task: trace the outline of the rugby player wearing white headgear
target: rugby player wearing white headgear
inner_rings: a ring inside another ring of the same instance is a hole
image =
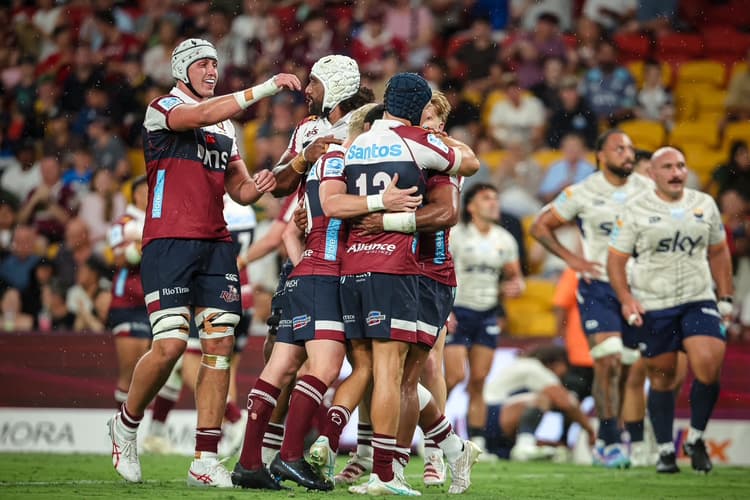
[[[136,447],[136,433],[146,407],[162,386],[187,344],[191,305],[196,308],[195,321],[199,329],[203,353],[196,391],[197,421],[195,458],[188,473],[188,485],[197,486],[233,487],[230,474],[217,459],[217,449],[226,399],[234,331],[241,313],[235,257],[223,213],[223,197],[225,190],[237,203],[250,204],[276,185],[271,172],[260,173],[251,178],[238,152],[234,130],[229,118],[264,97],[271,96],[282,89],[301,90],[300,82],[294,75],[280,74],[257,86],[225,96],[213,97],[218,78],[218,58],[214,46],[206,40],[188,39],[178,45],[172,53],[172,72],[177,84],[168,94],[154,99],[148,106],[144,122],[144,154],[146,159],[149,196],[143,235],[142,273],[144,293],[153,335],[152,349],[142,357],[136,367],[127,400],[108,424],[112,445],[112,461],[117,472],[129,482],[140,482],[142,478]]]

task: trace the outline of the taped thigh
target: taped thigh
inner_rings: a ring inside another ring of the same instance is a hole
[[[590,353],[593,359],[598,359],[617,354],[622,355],[624,347],[621,337],[617,336],[608,337],[608,338],[591,348]]]
[[[178,339],[187,342],[189,334],[189,323],[190,313],[188,307],[175,307],[155,311],[150,314],[149,318],[153,335],[153,341],[171,338]]]
[[[639,350],[626,347],[623,346],[622,351],[621,361],[623,365],[632,365],[638,361],[641,357],[641,354]]]
[[[428,389],[424,387],[420,382],[417,386],[417,391],[419,404],[419,408],[420,412],[427,406],[432,398],[432,395]]]
[[[216,308],[209,307],[196,314],[195,318],[195,322],[199,332],[199,336],[201,340],[217,339],[229,336],[233,336],[235,328],[240,320],[241,315]]]

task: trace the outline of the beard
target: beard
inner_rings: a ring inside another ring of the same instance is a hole
[[[632,174],[633,170],[632,164],[629,163],[630,167],[625,167],[624,164],[619,166],[615,165],[607,164],[607,168],[610,172],[623,179],[628,177]]]
[[[322,116],[323,112],[322,107],[322,102],[314,101],[316,100],[311,100],[308,105],[310,115],[321,116]]]

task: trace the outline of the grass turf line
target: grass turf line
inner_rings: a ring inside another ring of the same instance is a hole
[[[652,468],[617,471],[565,464],[501,462],[497,464],[476,464],[472,474],[472,487],[464,496],[474,499],[543,499],[548,500],[565,498],[588,499],[616,498],[683,499],[747,499],[750,494],[750,469],[737,467],[718,467],[708,476],[694,474],[687,463],[681,463],[682,474],[658,476]],[[145,455],[141,456],[144,475],[144,484],[129,484],[120,479],[112,468],[110,458],[103,455],[81,455],[0,453],[0,499],[62,498],[66,499],[101,498],[156,498],[160,500],[201,498],[222,499],[312,497],[334,499],[355,499],[343,486],[330,493],[307,493],[302,487],[283,492],[263,492],[251,490],[223,490],[188,488],[185,483],[190,457]],[[448,498],[447,488],[425,488],[421,481],[422,461],[415,457],[405,472],[409,482],[427,498]],[[339,457],[339,469],[345,464],[345,457]],[[230,469],[234,466],[235,459],[226,462]]]

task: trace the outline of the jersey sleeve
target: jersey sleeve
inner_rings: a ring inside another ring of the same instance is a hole
[[[169,114],[174,108],[185,103],[179,97],[171,95],[166,95],[154,99],[148,106],[144,120],[144,126],[147,131],[164,130],[170,130],[167,122]]]
[[[459,150],[449,146],[441,139],[436,135],[422,128],[416,127],[403,126],[394,129],[400,136],[409,149],[414,159],[419,167],[426,170],[435,170],[441,172],[446,172],[450,171],[460,164],[463,159]]]
[[[515,239],[509,232],[505,231],[503,234],[503,246],[507,248],[507,257],[503,265],[509,264],[515,262],[519,260],[519,252],[518,245]]]
[[[626,208],[622,213],[617,215],[613,229],[610,235],[610,240],[609,247],[620,253],[627,255],[632,255],[635,248],[637,233],[637,229],[634,221],[628,210],[626,204]]]
[[[346,182],[344,171],[345,164],[342,152],[335,151],[324,154],[319,161],[320,181],[322,182],[332,180],[336,180],[342,182]]]
[[[711,214],[708,220],[710,225],[709,236],[709,245],[713,245],[721,243],[726,240],[726,232],[722,221],[720,212],[714,200],[709,198],[709,205]]]
[[[298,198],[298,192],[289,195],[285,198],[278,216],[277,216],[276,220],[282,222],[287,223],[292,220],[295,209],[297,204]]]
[[[570,221],[576,218],[579,214],[581,210],[581,194],[573,187],[571,186],[561,191],[551,204],[550,208],[557,216],[565,221]]]
[[[529,363],[527,368],[528,373],[525,379],[529,385],[529,389],[533,392],[540,392],[547,387],[558,385],[561,383],[558,378],[554,373],[539,362]]]

